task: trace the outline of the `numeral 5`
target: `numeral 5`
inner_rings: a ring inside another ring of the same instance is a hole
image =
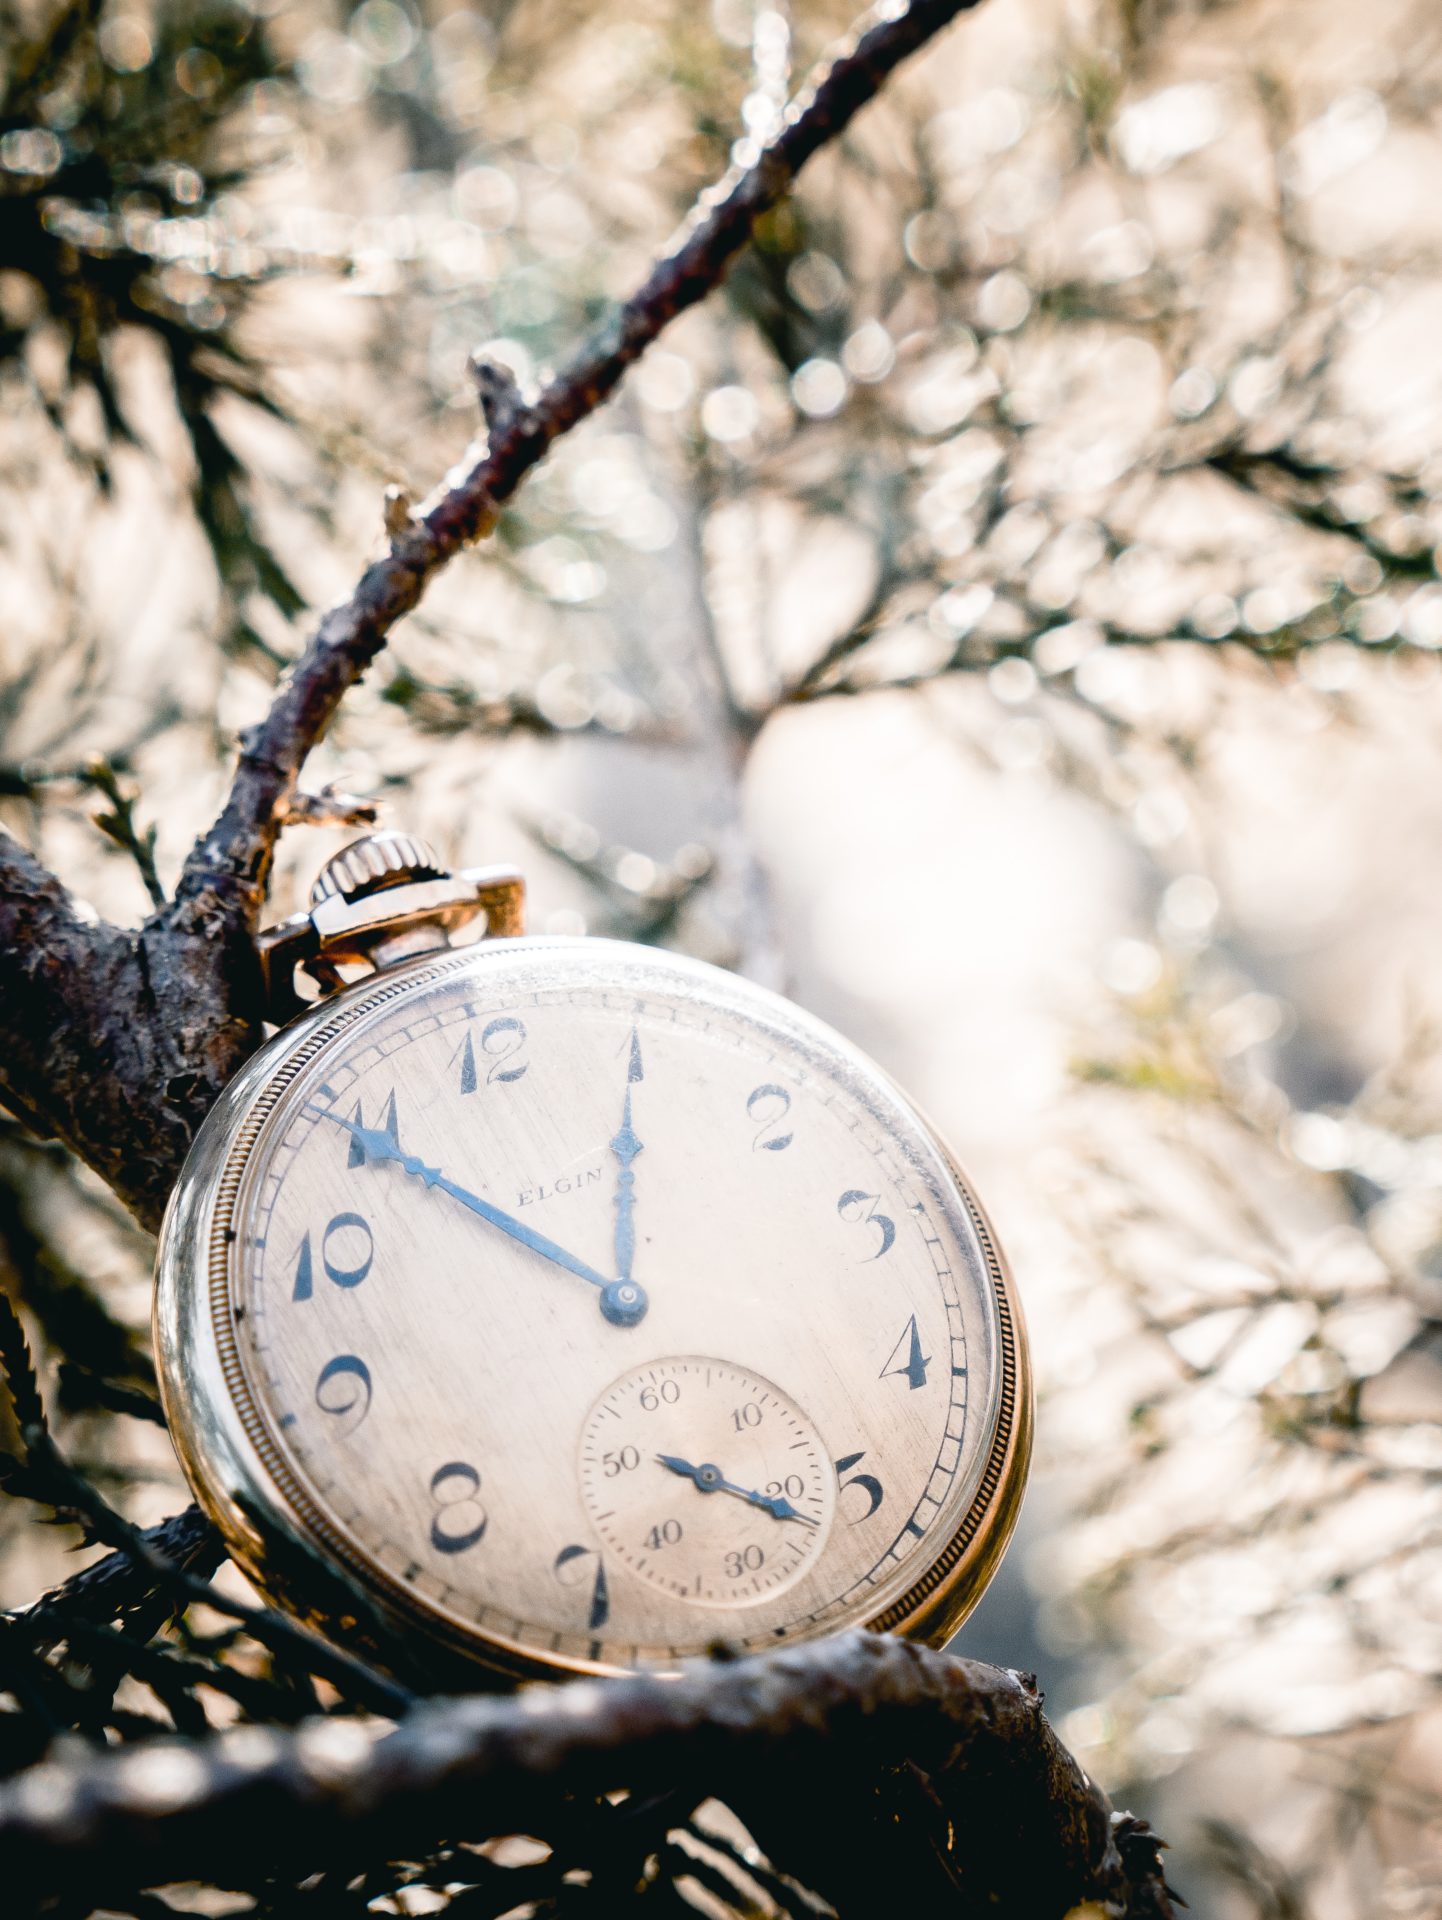
[[[868,1506],[865,1512],[854,1519],[851,1524],[857,1524],[868,1519],[877,1512],[885,1497],[883,1486],[875,1476],[868,1474],[852,1474],[850,1470],[856,1466],[866,1457],[865,1451],[853,1453],[836,1460],[835,1467],[841,1492],[853,1486],[862,1490],[868,1498]]]

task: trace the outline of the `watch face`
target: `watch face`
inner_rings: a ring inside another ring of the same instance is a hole
[[[849,1046],[784,1003],[710,968],[606,941],[501,942],[403,968],[321,1010],[277,1040],[196,1148],[207,1194],[184,1205],[162,1255],[162,1355],[181,1448],[201,1496],[226,1525],[233,1462],[205,1437],[214,1425],[252,1465],[258,1505],[339,1557],[395,1611],[494,1658],[600,1667],[672,1662],[721,1641],[754,1649],[852,1624],[902,1622],[944,1591],[949,1625],[977,1593],[1014,1515],[1025,1451],[1016,1404],[1020,1358],[1002,1271],[978,1208],[933,1136],[885,1078]],[[217,1367],[196,1366],[192,1346],[210,1341]],[[183,1223],[204,1202],[204,1236]]]

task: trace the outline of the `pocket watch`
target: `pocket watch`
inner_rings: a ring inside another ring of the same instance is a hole
[[[1004,1260],[977,1197],[936,1134],[881,1070],[838,1035],[782,998],[698,960],[599,937],[522,936],[522,878],[504,867],[447,872],[423,842],[376,832],[333,857],[316,881],[309,912],[261,935],[261,959],[279,1032],[242,1069],[200,1129],[162,1227],[154,1321],[165,1410],[186,1475],[243,1570],[274,1600],[343,1639],[360,1628],[337,1594],[359,1590],[384,1626],[511,1676],[669,1668],[717,1643],[752,1651],[861,1624],[943,1644],[983,1592],[1017,1519],[1032,1423],[1025,1339]],[[469,921],[483,936],[455,947],[449,937]]]

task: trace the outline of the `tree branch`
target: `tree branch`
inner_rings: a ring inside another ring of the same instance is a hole
[[[58,1137],[103,1178],[145,1225],[155,1228],[195,1131],[219,1093],[261,1036],[259,971],[248,929],[237,915],[195,903],[186,917],[164,908],[136,931],[86,920],[59,880],[5,833],[0,834],[0,1100],[41,1138]]]
[[[596,410],[667,323],[718,285],[758,218],[782,198],[809,157],[844,129],[900,62],[978,0],[917,0],[902,12],[881,6],[793,109],[754,165],[704,194],[680,240],[610,322],[529,406],[493,367],[476,370],[487,436],[459,477],[413,514],[403,500],[387,502],[390,551],[366,570],[350,598],[328,612],[262,721],[246,735],[226,805],[185,861],[176,894],[136,933],[78,919],[59,882],[8,840],[0,843],[0,1099],[41,1136],[58,1136],[105,1179],[145,1226],[156,1227],[188,1146],[205,1114],[261,1036],[264,1012],[253,942],[277,836],[294,811],[297,776],[345,696],[375,658],[396,622],[417,605],[434,573],[493,527],[500,507],[559,437]]]
[[[706,1796],[724,1798],[784,1869],[849,1913],[938,1910],[1055,1920],[1086,1899],[1136,1920],[1166,1920],[1173,1912],[1155,1840],[1141,1824],[1118,1815],[1052,1734],[1030,1679],[881,1636],[854,1634],[745,1661],[695,1661],[673,1682],[645,1675],[528,1690],[516,1698],[467,1698],[418,1707],[392,1730],[326,1721],[285,1733],[244,1728],[202,1743],[157,1741],[138,1753],[55,1755],[39,1779],[0,1789],[0,1882],[105,1903],[162,1878],[249,1889],[263,1879],[307,1876],[341,1863],[351,1878],[370,1860],[415,1858],[443,1836],[473,1844],[514,1831],[559,1840],[584,1801],[617,1792],[668,1795],[677,1825]],[[447,1871],[465,1880],[465,1854]]]
[[[328,613],[262,722],[246,737],[227,805],[186,862],[177,897],[182,910],[212,911],[215,901],[239,903],[254,928],[280,824],[301,765],[328,726],[345,692],[364,674],[396,622],[418,604],[430,579],[463,548],[491,531],[500,508],[558,438],[596,410],[662,328],[718,285],[758,219],[786,194],[806,160],[843,130],[900,63],[977,0],[917,0],[901,13],[883,5],[864,21],[848,46],[797,101],[754,165],[704,194],[675,248],[657,262],[647,281],[529,407],[489,367],[476,369],[488,430],[486,446],[454,484],[443,489],[406,524],[398,514],[388,555],[368,568],[350,598]]]

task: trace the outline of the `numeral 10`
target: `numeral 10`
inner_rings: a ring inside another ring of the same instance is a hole
[[[333,1216],[321,1236],[321,1262],[327,1278],[342,1289],[354,1288],[365,1280],[372,1268],[374,1257],[374,1242],[370,1225],[360,1213],[346,1211]],[[307,1231],[302,1240],[297,1259],[292,1296],[294,1302],[310,1301],[314,1290],[314,1267],[311,1233]],[[357,1235],[364,1237],[364,1251],[360,1247]]]

